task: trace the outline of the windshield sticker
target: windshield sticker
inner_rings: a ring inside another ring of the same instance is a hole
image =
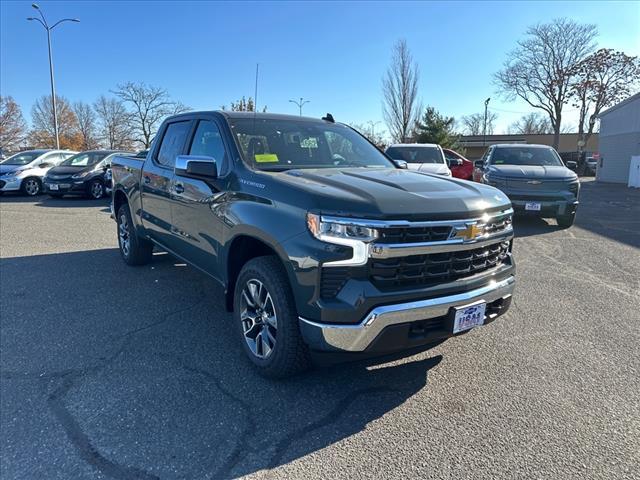
[[[275,154],[256,154],[254,155],[256,163],[275,163],[279,162],[278,156]]]

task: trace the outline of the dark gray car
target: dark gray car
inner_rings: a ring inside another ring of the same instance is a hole
[[[490,147],[481,160],[476,162],[476,167],[483,170],[482,182],[500,189],[508,196],[512,203],[515,212],[536,215],[542,217],[555,217],[560,227],[569,227],[573,224],[578,203],[580,185],[577,174],[565,166],[557,152],[552,147],[541,145],[497,144]]]

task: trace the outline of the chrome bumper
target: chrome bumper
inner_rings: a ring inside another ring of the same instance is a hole
[[[500,299],[505,299],[511,296],[515,287],[515,277],[512,276],[506,279],[488,284],[487,286],[459,294],[399,304],[376,307],[358,324],[323,324],[299,317],[300,328],[303,336],[311,348],[323,350],[330,349],[348,352],[360,352],[365,351],[381,332],[390,325],[413,322],[447,315],[451,308],[464,306],[480,301],[490,303]]]

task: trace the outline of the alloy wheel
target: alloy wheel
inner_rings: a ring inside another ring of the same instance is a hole
[[[254,355],[261,359],[266,359],[273,352],[276,343],[277,327],[277,316],[272,298],[265,285],[260,281],[256,279],[251,279],[244,285],[241,296],[241,302],[240,317],[245,340],[249,348]]]
[[[40,186],[38,181],[34,179],[27,179],[24,188],[26,193],[30,196],[34,196],[38,194],[40,190]]]
[[[118,234],[120,246],[121,250],[125,257],[129,257],[130,247],[130,236],[128,220],[126,214],[121,214],[118,229]]]
[[[91,186],[91,194],[92,198],[97,199],[98,199],[102,198],[103,194],[103,185],[99,182],[94,182]]]

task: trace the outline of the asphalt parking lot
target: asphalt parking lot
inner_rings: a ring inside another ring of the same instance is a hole
[[[1,416],[0,425],[2,479],[212,479],[245,476],[253,478],[513,478],[640,479],[640,191],[585,181],[575,227],[561,231],[552,220],[516,219],[518,282],[513,309],[498,321],[421,354],[388,363],[352,364],[317,370],[291,380],[276,382],[260,378],[249,367],[225,312],[220,288],[212,281],[166,254],[158,253],[150,266],[127,268],[118,255],[114,221],[110,220],[106,201],[10,197],[0,198]]]

